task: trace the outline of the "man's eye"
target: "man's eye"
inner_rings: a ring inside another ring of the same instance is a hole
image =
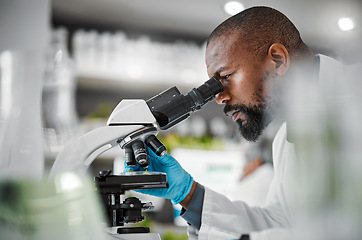
[[[221,79],[226,80],[232,75],[230,74],[224,76],[222,76]]]

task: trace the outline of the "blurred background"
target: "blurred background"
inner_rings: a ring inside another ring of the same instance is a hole
[[[52,0],[51,5],[51,26],[58,41],[64,41],[63,45],[67,48],[74,67],[76,93],[74,101],[77,115],[81,121],[99,118],[106,118],[120,100],[126,98],[140,98],[147,99],[168,88],[175,85],[184,93],[208,79],[204,61],[205,41],[212,30],[219,24],[233,14],[245,8],[260,5],[271,6],[285,13],[295,24],[300,31],[303,39],[315,52],[325,54],[336,58],[347,64],[352,64],[360,61],[362,32],[361,1],[355,0],[340,1],[328,0],[293,0],[278,0],[268,1],[252,0],[228,1],[224,0],[172,1],[156,0],[150,1],[136,0],[132,1],[120,0],[89,1],[79,0]],[[224,117],[221,107],[212,101],[201,111],[191,116],[191,118],[170,131],[184,137],[219,136],[239,143],[240,139],[230,119]],[[214,147],[224,147],[218,142]],[[167,136],[169,132],[160,134]],[[204,138],[199,141],[209,141]],[[196,146],[193,142],[190,146]]]
[[[100,126],[104,126],[112,110],[123,99],[147,99],[173,86],[177,86],[184,94],[208,80],[204,61],[205,41],[212,30],[230,16],[252,6],[263,5],[278,9],[290,18],[299,30],[304,41],[315,51],[335,58],[346,64],[361,63],[362,43],[362,2],[358,0],[242,0],[235,1],[217,0],[186,0],[182,1],[166,0],[36,0],[26,1],[0,0],[0,66],[1,82],[0,109],[2,154],[15,154],[13,145],[22,147],[17,159],[37,159],[36,163],[19,161],[13,165],[12,171],[27,175],[40,175],[48,171],[57,155],[68,141]],[[245,174],[243,168],[248,162],[261,156],[247,154],[250,144],[240,139],[235,124],[223,114],[222,107],[212,102],[183,122],[166,131],[160,132],[160,139],[172,154],[197,181],[234,199],[243,199],[234,192],[237,186],[246,191],[255,190],[257,183],[251,180],[241,187],[241,180]],[[171,226],[171,232],[183,233],[186,223],[175,217],[180,208],[162,200],[151,199],[161,207],[150,215],[153,221]],[[122,172],[123,152],[119,149],[113,149],[101,155],[91,166],[90,173],[95,176],[99,170],[110,169]],[[263,187],[250,199],[251,204],[261,204],[265,197],[273,170],[265,170]],[[273,126],[270,135],[274,133],[278,126]],[[155,230],[166,232],[168,227]],[[269,140],[266,148],[270,149],[271,144]],[[269,165],[271,160],[265,160]]]

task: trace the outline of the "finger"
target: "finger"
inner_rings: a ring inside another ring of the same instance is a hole
[[[164,165],[163,161],[164,161],[162,157],[157,156],[148,146],[147,148],[147,153],[150,160],[150,165],[152,165],[156,167],[156,169],[159,164],[160,164]]]
[[[155,153],[147,146],[146,145],[146,149],[148,156],[149,154],[149,157],[153,158],[157,158],[159,157],[155,154],[157,153]]]

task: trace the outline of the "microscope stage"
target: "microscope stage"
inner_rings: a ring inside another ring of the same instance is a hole
[[[156,172],[150,172],[146,171],[144,172],[129,172],[123,173],[116,175],[110,175],[97,177],[95,178],[96,184],[100,190],[104,193],[109,192],[109,193],[114,192],[118,192],[121,190],[130,190],[143,189],[168,188],[167,177],[166,173]]]

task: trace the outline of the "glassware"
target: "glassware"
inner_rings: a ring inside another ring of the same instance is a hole
[[[44,167],[44,162],[41,135],[40,102],[41,81],[37,79],[39,71],[33,69],[35,64],[25,64],[25,53],[10,51],[5,51],[0,54],[0,93],[1,91],[0,100],[0,176],[4,178],[9,176],[30,177],[38,178],[42,176]]]
[[[75,105],[75,74],[74,63],[69,55],[67,47],[67,30],[63,28],[60,28],[53,31],[52,38],[52,43],[48,58],[46,76],[44,82],[42,104],[43,102],[43,120],[44,134],[48,153],[58,153],[68,141],[77,135],[78,131],[78,120]]]
[[[35,240],[92,240],[107,239],[105,235],[104,222],[99,205],[100,203],[94,191],[91,187],[91,183],[85,177],[81,177],[71,172],[66,172],[57,176],[51,180],[30,180],[24,181],[17,179],[9,179],[0,181],[0,218],[1,222],[0,227],[0,239]]]

